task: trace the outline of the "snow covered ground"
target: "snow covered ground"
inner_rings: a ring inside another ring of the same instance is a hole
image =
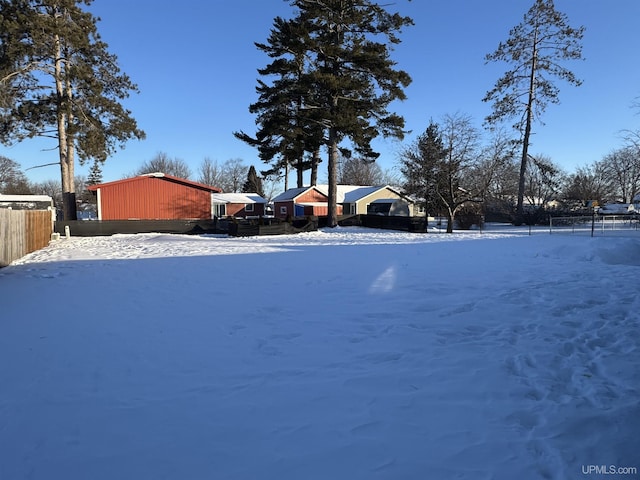
[[[63,239],[0,270],[0,479],[128,480],[151,479],[522,479],[640,478],[640,236],[591,238],[585,236],[476,232],[450,235],[418,234],[342,228],[292,236],[243,238],[151,234]]]

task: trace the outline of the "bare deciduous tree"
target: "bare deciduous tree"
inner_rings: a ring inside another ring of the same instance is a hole
[[[198,176],[197,181],[200,183],[221,188],[223,181],[223,168],[219,165],[217,160],[213,160],[207,156],[198,167]]]
[[[170,158],[165,152],[159,152],[156,156],[149,160],[144,162],[140,168],[136,171],[136,175],[140,175],[150,173],[154,173],[158,172],[185,179],[189,179],[191,175],[191,170],[184,160],[177,158]]]
[[[247,177],[249,167],[243,163],[242,159],[237,158],[233,159],[230,159],[225,162],[222,167],[223,171],[223,183],[219,187],[223,189],[224,192],[240,192]]]
[[[563,197],[566,202],[579,206],[583,206],[591,201],[595,201],[599,205],[603,205],[615,199],[614,189],[613,184],[607,173],[606,164],[604,161],[598,161],[586,166],[577,168],[576,172],[569,176],[567,182]]]
[[[30,193],[30,188],[27,180],[18,163],[4,156],[0,156],[0,193],[9,194],[26,194]]]
[[[352,157],[353,158],[344,158],[339,162],[338,175],[338,184],[349,185],[379,186],[384,185],[384,175],[378,163]]]
[[[559,198],[562,189],[566,180],[566,176],[562,169],[549,158],[544,156],[540,156],[536,157],[530,156],[525,177],[525,189],[524,193],[528,204],[526,211],[530,216],[528,223],[537,223],[539,220],[539,215],[548,208],[551,201]]]
[[[609,154],[602,160],[604,163],[604,170],[608,179],[612,182],[619,200],[625,203],[630,203],[635,195],[640,191],[640,152],[635,148],[631,146],[627,146],[617,150]]]

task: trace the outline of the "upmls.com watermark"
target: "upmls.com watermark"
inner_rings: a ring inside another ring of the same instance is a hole
[[[625,467],[614,465],[582,465],[582,473],[585,475],[597,474],[598,475],[637,475],[638,471],[637,467]]]

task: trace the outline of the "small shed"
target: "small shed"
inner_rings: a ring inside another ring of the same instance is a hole
[[[211,193],[220,193],[221,189],[158,172],[106,183],[90,186],[88,190],[96,192],[97,198],[98,220],[157,220],[212,219],[211,202]]]
[[[265,215],[265,208],[267,201],[262,197],[256,193],[211,193],[211,208],[212,216],[220,218],[226,216],[246,218],[247,217],[257,217]]]

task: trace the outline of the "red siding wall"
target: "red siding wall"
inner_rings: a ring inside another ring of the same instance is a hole
[[[245,211],[245,204],[238,204],[230,203],[226,205],[226,214],[229,216],[243,217],[252,216],[264,216],[264,204],[254,204],[254,211],[248,212]]]
[[[328,216],[328,205],[308,205],[304,207],[304,216]],[[336,205],[336,215],[342,215],[342,205]]]
[[[182,184],[163,177],[141,177],[132,182],[118,182],[100,187],[101,214],[103,220],[150,219],[211,219],[211,200],[210,191]]]
[[[294,204],[292,200],[280,202],[274,202],[274,217],[284,219],[288,216],[294,217],[294,210]],[[281,213],[281,208],[286,206],[286,212]]]
[[[314,189],[312,189],[300,195],[296,200],[296,203],[299,204],[309,203],[328,202],[328,197]]]

